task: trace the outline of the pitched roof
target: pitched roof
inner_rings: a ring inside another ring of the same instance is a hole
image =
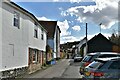
[[[92,41],[97,41],[98,43],[98,39],[100,41],[104,41],[102,40],[106,41],[112,45],[114,45],[112,44],[116,45],[109,40],[103,35],[100,33],[99,34],[94,36],[93,38],[88,41],[88,44],[94,42]]]
[[[47,30],[48,34],[48,38],[54,38],[54,35],[56,27],[59,27],[57,25],[57,21],[39,21],[40,24]]]
[[[113,43],[100,33],[97,35],[96,35],[91,39],[87,42],[88,46],[88,53],[95,52],[105,52],[110,51],[111,52],[112,50],[112,46],[116,44]],[[86,46],[86,43],[82,45],[82,47]]]

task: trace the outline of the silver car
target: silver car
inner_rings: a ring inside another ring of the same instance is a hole
[[[82,77],[86,80],[93,79],[99,79],[99,80],[104,78],[113,79],[119,79],[120,77],[120,57],[114,57],[112,58],[98,58],[96,59],[90,64],[86,67],[85,68],[84,77]]]
[[[107,52],[97,52],[95,53],[90,53],[86,55],[80,63],[80,67],[79,72],[82,76],[84,73],[84,68],[90,64],[90,63],[94,61],[95,58],[103,58],[116,57],[120,57],[120,54],[119,53]]]

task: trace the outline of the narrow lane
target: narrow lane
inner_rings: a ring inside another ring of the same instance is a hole
[[[67,68],[62,75],[61,78],[77,78],[75,79],[79,78],[78,79],[83,77],[79,74],[79,66],[80,62],[74,62],[72,59],[68,62],[70,62],[70,66],[67,67]]]
[[[61,76],[66,69],[69,65],[70,63],[69,64],[69,59],[63,59],[59,61],[57,63],[51,67],[48,68],[48,69],[41,71],[36,72],[32,74],[24,76],[23,78],[56,78],[54,77],[58,78],[61,77]]]
[[[44,70],[35,72],[35,73],[29,75],[25,75],[23,78],[44,78],[42,79],[47,78],[51,80],[56,80],[60,78],[61,80],[61,78],[64,79],[70,79],[70,78],[74,80],[75,79],[76,80],[77,78],[77,80],[81,78],[81,75],[79,73],[79,63],[81,62],[73,62],[73,60],[71,59],[63,59],[59,61],[54,65]]]

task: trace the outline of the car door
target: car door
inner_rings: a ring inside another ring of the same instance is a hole
[[[108,65],[107,76],[109,78],[120,78],[120,64],[119,66],[120,62],[120,61],[112,61],[111,65],[109,67]]]

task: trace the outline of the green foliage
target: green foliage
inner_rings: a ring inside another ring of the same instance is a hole
[[[116,34],[112,34],[110,38],[109,36],[109,40],[114,43],[120,46],[120,36]]]

